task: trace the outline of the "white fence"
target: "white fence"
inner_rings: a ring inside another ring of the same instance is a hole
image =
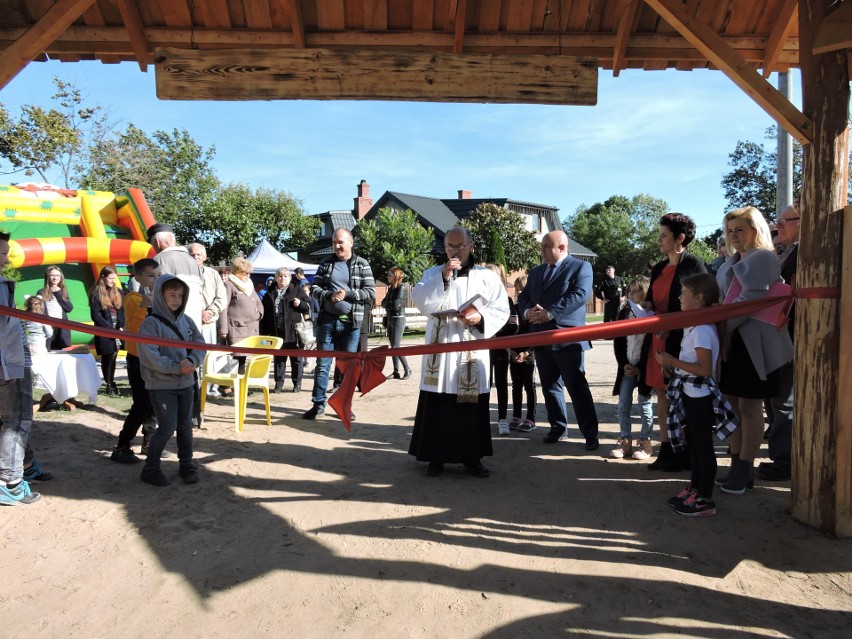
[[[420,313],[416,307],[408,307],[405,309],[406,315],[406,329],[410,329],[425,330],[427,322],[426,316]],[[384,334],[387,330],[382,326],[382,321],[386,314],[384,307],[376,307],[372,309],[372,334]]]

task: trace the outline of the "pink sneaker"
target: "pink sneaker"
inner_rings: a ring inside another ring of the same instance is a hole
[[[526,433],[535,431],[536,426],[535,422],[526,418],[518,428],[518,431]]]
[[[509,423],[509,427],[511,431],[516,431],[520,430],[520,427],[522,422],[521,418],[517,417],[514,417]]]

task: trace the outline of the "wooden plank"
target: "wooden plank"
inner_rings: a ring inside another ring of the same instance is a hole
[[[766,79],[775,69],[775,65],[782,50],[784,43],[792,30],[794,25],[797,21],[798,0],[786,0],[777,15],[775,24],[770,34],[769,40],[767,42],[765,58],[763,65],[763,75]]]
[[[290,19],[294,45],[298,49],[305,49],[305,27],[300,0],[289,0],[290,15]]]
[[[848,392],[840,392],[838,398],[836,447],[837,479],[837,495],[836,500],[837,520],[836,533],[842,537],[852,537],[852,395]],[[838,389],[852,389],[852,204],[843,210],[843,229],[841,278],[842,287],[840,305],[840,366],[838,374]]]
[[[849,395],[849,387],[840,387],[841,358],[848,364],[852,351],[841,352],[841,299],[799,299],[797,303],[795,354],[796,379],[792,458],[792,514],[795,519],[830,534],[852,536],[852,518],[837,505],[845,500],[842,491],[849,480],[849,447],[842,452],[837,445],[846,436],[849,423],[841,424],[839,412],[841,395]],[[803,149],[803,159],[800,236],[797,278],[797,287],[840,287],[844,254],[841,244],[844,231],[841,209],[846,205],[849,151],[848,121],[850,96],[849,77],[843,55],[813,54],[813,42],[823,17],[824,0],[800,0],[799,27],[803,111],[813,120],[813,143]],[[839,460],[840,454],[846,454],[845,462]]]
[[[613,53],[613,76],[618,77],[621,70],[624,68],[625,56],[628,41],[635,22],[639,7],[640,0],[626,0],[623,4],[623,10],[621,18],[619,22]]]
[[[211,28],[230,27],[231,24],[227,0],[206,0],[194,7],[194,13],[196,22],[206,28]]]
[[[321,30],[345,30],[344,5],[344,0],[324,0],[316,3],[317,23],[317,28]],[[301,0],[295,0],[296,3]]]
[[[165,0],[162,2],[158,3],[161,9],[164,21],[167,26],[174,27],[190,27],[193,19],[190,15],[189,7],[186,0]]]
[[[52,42],[97,0],[58,0],[44,15],[40,20],[25,32],[22,36],[0,53],[0,88],[4,87],[36,56]]]
[[[252,29],[272,29],[272,22],[269,3],[269,0],[243,0],[242,4],[244,8],[246,21],[246,27]]]
[[[453,17],[454,33],[453,52],[460,55],[464,50],[464,43],[466,23],[465,19],[467,7],[467,0],[458,0],[455,10],[455,16]]]
[[[141,71],[146,72],[149,61],[149,44],[145,35],[136,0],[117,0],[117,5],[129,37],[131,47],[135,55]]]
[[[597,100],[597,63],[595,59],[563,56],[515,56],[343,50],[235,50],[223,51],[159,49],[155,53],[157,94],[160,99],[188,100],[365,99],[447,102],[563,104],[594,105]]]
[[[786,130],[802,144],[810,144],[812,137],[812,123],[786,98],[765,79],[705,24],[699,22],[686,12],[678,0],[643,0],[706,56],[708,60],[724,73]]]
[[[413,7],[412,28],[416,31],[432,31],[434,20],[434,5],[432,0],[413,0]]]
[[[836,10],[825,18],[816,35],[813,51],[815,55],[843,49],[852,48],[852,2],[847,1],[839,6]]]
[[[403,30],[410,31],[413,27],[413,14],[414,8],[411,0],[387,0],[387,29],[394,30]]]
[[[387,0],[363,0],[363,20],[364,28],[370,30],[379,30],[384,31],[388,29],[388,13]]]

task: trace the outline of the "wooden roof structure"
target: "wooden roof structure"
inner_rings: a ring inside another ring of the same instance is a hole
[[[795,422],[791,513],[799,520],[833,534],[852,537],[852,327],[852,286],[840,284],[852,278],[852,206],[847,206],[850,80],[852,64],[852,0],[0,0],[0,90],[30,62],[47,60],[116,62],[134,60],[143,72],[155,66],[157,94],[162,99],[254,100],[261,99],[371,99],[595,105],[599,69],[618,75],[625,69],[719,69],[804,146],[798,286],[808,293],[797,301]],[[771,72],[801,68],[803,109],[798,109],[767,81]]]

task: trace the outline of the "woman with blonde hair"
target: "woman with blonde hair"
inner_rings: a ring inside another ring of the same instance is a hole
[[[108,266],[101,270],[97,281],[90,290],[89,297],[91,318],[95,325],[103,328],[122,329],[124,325],[123,298],[116,272]],[[101,357],[101,364],[107,396],[115,396],[119,394],[117,386],[114,380],[117,355],[119,349],[116,338],[95,336],[94,343],[97,354]]]
[[[247,337],[259,334],[259,323],[264,314],[262,302],[255,289],[250,276],[254,266],[246,258],[237,257],[232,260],[230,273],[223,278],[226,290],[225,307],[221,313],[218,322],[219,334],[225,344],[231,345]],[[246,356],[236,356],[240,375],[244,372]]]
[[[391,348],[399,348],[401,344],[406,322],[405,310],[408,302],[407,288],[403,285],[404,273],[400,268],[395,266],[389,269],[387,275],[388,288],[381,305],[385,308],[387,323],[387,332]],[[393,372],[387,379],[397,379],[408,380],[411,376],[411,370],[404,356],[392,356]],[[399,374],[402,368],[402,375]]]
[[[763,399],[780,394],[780,368],[793,359],[792,343],[787,330],[777,331],[774,325],[753,317],[747,316],[728,320],[726,324],[726,346],[723,353],[719,386],[740,419],[740,426],[730,439],[731,458],[731,473],[716,480],[722,491],[731,494],[743,494],[753,481],[753,466],[763,438]],[[730,211],[724,218],[727,249],[730,257],[720,268],[716,276],[724,303],[733,303],[767,297],[771,285],[781,281],[779,261],[775,253],[769,228],[761,212],[753,206]]]
[[[38,294],[45,301],[45,312],[49,317],[66,320],[67,314],[74,309],[66,287],[64,274],[58,266],[53,265],[46,268],[44,279],[44,286]],[[49,346],[49,350],[61,350],[71,346],[71,335],[69,329],[55,328]]]

